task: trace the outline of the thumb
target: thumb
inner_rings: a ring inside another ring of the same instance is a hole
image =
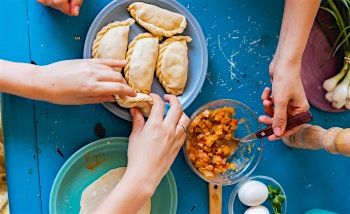
[[[133,124],[132,127],[132,131],[130,136],[138,135],[141,131],[143,128],[145,124],[145,121],[143,116],[141,112],[136,108],[131,108],[130,111],[132,119]]]
[[[282,136],[285,131],[287,120],[287,114],[288,100],[284,99],[276,99],[274,105],[274,111],[273,122],[272,126],[274,131],[274,133],[277,137]]]
[[[80,11],[81,5],[83,4],[83,0],[71,0],[70,2],[70,6],[71,14],[74,16],[78,16]]]

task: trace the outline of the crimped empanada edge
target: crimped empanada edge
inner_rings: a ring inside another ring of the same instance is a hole
[[[99,49],[100,43],[104,35],[111,29],[117,27],[126,26],[130,26],[134,24],[135,22],[136,21],[132,18],[129,18],[123,21],[117,21],[110,23],[102,28],[97,34],[92,46],[92,57],[95,58],[99,58]]]
[[[158,57],[156,67],[156,75],[159,80],[159,81],[166,91],[171,94],[176,95],[176,96],[182,94],[184,90],[184,88],[179,89],[169,88],[167,85],[167,84],[162,76],[161,68],[163,59],[163,56],[165,51],[170,44],[177,41],[187,43],[192,41],[192,38],[188,36],[174,36],[167,39],[162,43],[160,44]]]
[[[135,89],[134,86],[132,79],[131,81],[130,78],[129,74],[130,68],[130,63],[133,52],[134,49],[138,41],[148,38],[157,38],[159,41],[159,37],[154,35],[150,33],[143,33],[138,35],[137,35],[130,44],[129,43],[128,50],[126,56],[127,63],[125,67],[124,68],[124,73],[125,79],[130,87]],[[144,91],[139,91],[139,92],[143,93],[147,93]]]
[[[175,29],[168,31],[170,30],[165,30],[155,25],[149,23],[145,21],[138,17],[136,13],[136,9],[133,6],[134,2],[133,4],[130,4],[127,9],[130,13],[131,16],[135,19],[137,23],[153,34],[158,36],[171,37],[177,34],[183,33],[183,32],[187,26],[187,21],[185,16],[181,14],[171,11],[169,12],[175,13],[181,16],[182,18],[182,20],[179,26],[178,25]]]

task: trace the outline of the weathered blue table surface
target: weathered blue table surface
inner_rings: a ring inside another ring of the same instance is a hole
[[[60,106],[29,100],[3,94],[3,119],[10,203],[12,213],[48,213],[49,195],[52,183],[58,171],[67,158],[83,146],[99,138],[94,131],[97,123],[105,128],[105,137],[116,136],[128,136],[131,128],[130,123],[122,120],[112,114],[101,105],[73,106]],[[259,97],[264,87],[270,85],[268,77],[268,66],[277,43],[283,9],[283,2],[278,0],[179,0],[182,4],[188,8],[198,20],[204,31],[209,50],[209,69],[205,84],[196,100],[186,112],[190,115],[197,107],[209,101],[221,98],[229,98],[239,100],[247,104],[258,114],[262,113]],[[82,57],[84,39],[90,24],[99,11],[111,1],[107,0],[89,0],[85,2],[79,17],[68,17],[54,10],[43,7],[32,0],[0,0],[0,58],[20,62],[35,63],[43,65],[57,61]],[[262,159],[254,174],[266,175],[277,179],[283,186],[287,192],[289,213],[299,213],[312,208],[324,208],[343,213],[350,213],[350,159],[320,151],[307,151],[291,149],[278,142],[266,142]],[[207,184],[191,172],[181,152],[172,167],[178,187],[179,200],[177,213],[208,213]],[[347,127],[350,121],[350,113],[332,114],[312,109],[315,117],[314,123],[327,128],[334,126]],[[223,188],[223,212],[227,212],[228,198],[234,186]]]

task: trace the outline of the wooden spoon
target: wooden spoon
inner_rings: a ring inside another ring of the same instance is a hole
[[[209,192],[209,214],[221,214],[222,212],[222,187],[223,186],[210,183],[208,184]]]

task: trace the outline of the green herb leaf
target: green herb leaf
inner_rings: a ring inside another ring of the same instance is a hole
[[[282,214],[282,207],[284,202],[286,198],[281,189],[281,188],[270,185],[268,185],[268,193],[269,193],[268,197],[268,201],[271,202],[274,214]]]

